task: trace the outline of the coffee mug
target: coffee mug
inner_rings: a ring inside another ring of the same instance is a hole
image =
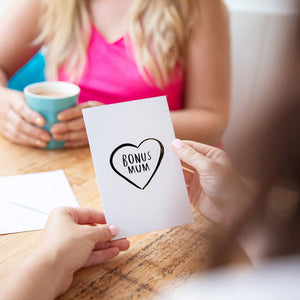
[[[46,124],[42,128],[50,132],[50,129],[54,124],[59,122],[57,115],[62,111],[68,108],[72,107],[76,105],[80,89],[77,85],[71,83],[59,81],[44,81],[46,82],[35,83],[27,86],[24,90],[26,101],[29,107],[35,111],[39,113],[45,118]],[[52,138],[48,143],[46,149],[56,149],[64,147],[64,141],[57,141]]]

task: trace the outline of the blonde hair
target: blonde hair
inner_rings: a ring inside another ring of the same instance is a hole
[[[187,40],[192,24],[193,16],[196,9],[196,0],[136,0],[133,4],[127,16],[129,38],[132,43],[137,65],[142,75],[149,82],[150,78],[154,80],[155,84],[161,88],[167,84],[173,77],[175,68],[178,66],[180,70],[184,70],[187,47]],[[91,26],[89,15],[88,1],[82,0],[43,0],[43,11],[41,19],[41,33],[37,41],[46,44],[47,74],[52,80],[57,78],[59,68],[64,65],[68,74],[70,75],[70,80],[76,81],[82,73],[86,58],[87,49],[91,34]]]

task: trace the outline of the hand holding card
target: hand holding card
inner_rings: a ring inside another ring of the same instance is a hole
[[[189,223],[193,221],[191,209],[180,162],[172,148],[172,142],[175,137],[166,98],[161,96],[156,98],[146,99],[85,109],[83,113],[96,174],[107,222],[118,226],[119,232],[116,238],[121,238]]]

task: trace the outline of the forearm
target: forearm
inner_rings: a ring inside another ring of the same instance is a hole
[[[8,78],[6,74],[2,68],[0,66],[0,104],[3,104],[3,102],[10,101],[10,99],[12,96],[16,91],[13,91],[7,88]]]
[[[1,106],[6,103],[10,102],[15,98],[17,94],[22,95],[23,95],[23,93],[15,90],[9,89],[7,86],[9,77],[7,75],[3,68],[2,69],[0,65],[0,106]],[[0,107],[0,111],[1,109],[1,107]]]
[[[171,116],[173,123],[176,137],[181,139],[197,141],[203,143],[211,145],[215,145],[219,143],[222,136],[226,128],[227,124],[227,116],[221,113],[217,113],[214,111],[206,109],[184,109],[180,110],[171,112]]]
[[[14,98],[19,97],[23,97],[23,93],[19,91],[14,90],[7,88],[7,80],[5,75],[1,72],[1,68],[0,70],[0,120],[2,121],[7,117],[9,108]]]
[[[19,299],[25,300],[38,299],[55,299],[60,293],[61,286],[63,281],[63,274],[60,274],[60,269],[58,263],[50,257],[44,256],[38,253],[34,253],[24,261],[24,262],[14,273],[10,275],[4,283],[0,299],[12,300]]]

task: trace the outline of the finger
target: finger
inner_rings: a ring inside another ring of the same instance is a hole
[[[188,190],[190,201],[193,206],[197,209],[197,204],[199,200],[200,195],[203,189],[200,183],[199,176],[194,176],[191,182],[190,187]]]
[[[33,138],[37,140],[42,140],[46,142],[50,142],[51,138],[50,134],[45,130],[39,128],[30,124],[20,117],[14,110],[10,110],[8,114],[9,121],[10,121],[17,131],[24,133],[24,134]]]
[[[58,114],[58,120],[63,121],[68,121],[73,119],[78,118],[82,116],[82,109],[90,107],[98,106],[103,104],[97,101],[88,101],[74,107],[67,109],[63,111]]]
[[[33,138],[16,130],[16,128],[11,125],[13,124],[9,124],[6,128],[6,130],[4,133],[5,137],[13,142],[17,144],[28,146],[38,147],[41,148],[45,148],[47,145],[48,144],[44,141]]]
[[[73,218],[76,223],[81,224],[105,224],[106,222],[104,214],[102,211],[90,208],[79,207],[77,208],[69,208],[67,207],[62,209],[65,211],[63,212],[69,214]]]
[[[197,175],[193,172],[185,170],[183,170],[183,172],[186,184],[189,185],[190,185],[193,178],[194,177]]]
[[[57,123],[52,126],[50,130],[52,134],[62,134],[71,131],[77,131],[85,129],[85,125],[83,119],[84,118],[78,118],[73,120],[65,122]]]
[[[120,252],[120,249],[116,247],[112,247],[114,248],[110,248],[98,251],[93,251],[88,258],[84,265],[84,267],[90,267],[108,260],[113,258],[117,256]]]
[[[12,109],[19,115],[28,122],[34,124],[35,124],[38,126],[44,126],[45,124],[45,119],[41,115],[30,108],[26,103],[24,98],[20,97],[15,97],[11,103],[11,105]]]
[[[74,131],[68,132],[61,134],[53,134],[53,137],[54,139],[60,141],[58,140],[73,141],[79,141],[83,140],[87,141],[87,135],[86,130],[82,130],[80,131]]]
[[[80,106],[82,109],[91,107],[102,106],[103,104],[104,103],[97,101],[93,101],[91,100],[80,104]]]
[[[76,148],[83,147],[88,145],[88,140],[83,140],[81,141],[73,141],[69,142],[71,141],[65,143],[64,146],[66,148]]]
[[[98,226],[91,227],[87,230],[89,230],[88,234],[90,235],[93,240],[95,245],[97,244],[97,243],[110,241],[118,232],[118,228],[114,225],[96,225]]]
[[[181,162],[183,171],[184,170],[196,171],[195,170],[193,167],[182,161]]]
[[[220,155],[225,153],[224,151],[219,148],[218,148],[208,145],[202,143],[198,143],[193,141],[182,141],[186,144],[194,149],[198,152],[207,157],[212,159],[213,158]]]
[[[206,157],[200,153],[198,152],[193,148],[178,139],[177,139],[173,141],[173,147],[176,153],[181,160],[186,163],[190,165],[196,169],[199,172],[203,170],[207,170],[208,166],[209,166],[210,160]]]
[[[93,251],[97,251],[103,249],[105,249],[113,247],[117,247],[121,250],[119,251],[127,251],[130,246],[130,242],[126,239],[120,239],[120,240],[104,242],[97,243],[94,248]]]
[[[57,117],[59,121],[65,122],[63,121],[69,121],[78,118],[82,116],[82,108],[80,106],[77,106],[70,108],[63,111],[59,113]]]

